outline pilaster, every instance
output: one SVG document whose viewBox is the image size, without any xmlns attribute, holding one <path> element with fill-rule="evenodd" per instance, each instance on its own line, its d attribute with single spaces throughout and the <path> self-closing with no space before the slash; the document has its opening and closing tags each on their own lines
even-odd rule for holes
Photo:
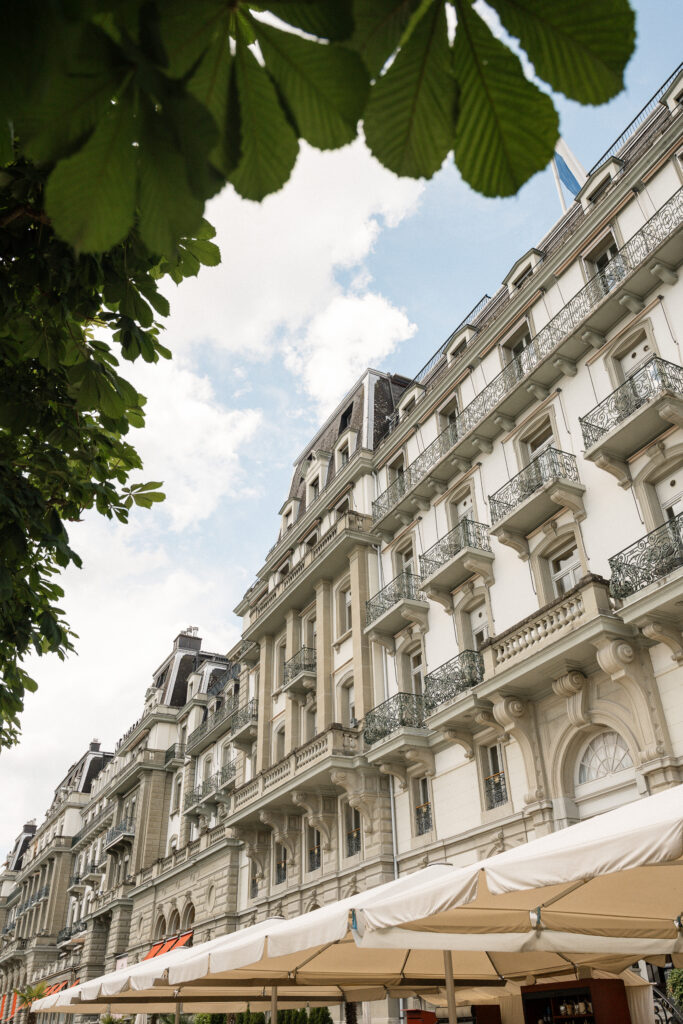
<svg viewBox="0 0 683 1024">
<path fill-rule="evenodd" d="M 334 722 L 334 706 L 331 686 L 332 664 L 333 616 L 332 584 L 330 580 L 319 580 L 315 587 L 316 597 L 316 623 L 317 627 L 316 648 L 317 675 L 316 680 L 317 723 L 318 734 Z"/>
<path fill-rule="evenodd" d="M 362 719 L 375 703 L 374 699 L 371 649 L 370 641 L 364 630 L 366 603 L 369 597 L 369 584 L 368 547 L 358 545 L 349 555 L 351 594 L 352 635 L 354 686 L 357 719 Z"/>
<path fill-rule="evenodd" d="M 272 635 L 260 637 L 260 658 L 258 704 L 257 747 L 257 771 L 261 771 L 269 766 L 270 762 L 271 743 L 272 697 L 274 643 Z"/>
</svg>

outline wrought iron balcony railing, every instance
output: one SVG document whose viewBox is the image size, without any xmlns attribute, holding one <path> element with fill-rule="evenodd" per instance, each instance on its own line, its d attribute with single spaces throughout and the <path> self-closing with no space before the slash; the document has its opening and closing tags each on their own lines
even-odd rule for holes
<svg viewBox="0 0 683 1024">
<path fill-rule="evenodd" d="M 465 407 L 431 445 L 410 464 L 402 475 L 373 502 L 372 510 L 373 520 L 380 520 L 418 482 L 425 477 L 432 467 L 459 440 L 474 430 L 483 419 L 496 408 L 500 401 L 561 344 L 629 273 L 637 268 L 683 221 L 683 189 L 679 189 L 631 238 L 606 266 L 593 277 L 536 335 L 521 355 L 516 357 Z"/>
<path fill-rule="evenodd" d="M 203 786 L 201 784 L 189 792 L 185 794 L 184 801 L 184 809 L 186 810 L 200 802 L 203 794 Z"/>
<path fill-rule="evenodd" d="M 256 723 L 258 716 L 258 698 L 252 698 L 247 704 L 235 711 L 231 719 L 230 730 L 233 735 L 236 732 L 252 722 Z"/>
<path fill-rule="evenodd" d="M 472 547 L 487 551 L 491 550 L 488 534 L 488 527 L 469 518 L 464 518 L 448 533 L 428 549 L 420 558 L 421 577 L 426 578 L 457 555 L 459 551 L 466 547 Z"/>
<path fill-rule="evenodd" d="M 72 924 L 72 935 L 78 934 L 82 932 L 87 930 L 87 921 L 82 919 Z"/>
<path fill-rule="evenodd" d="M 71 936 L 72 932 L 70 927 L 65 927 L 60 930 L 57 935 L 57 944 L 63 943 L 69 940 Z"/>
<path fill-rule="evenodd" d="M 416 821 L 416 831 L 417 835 L 423 835 L 432 830 L 432 810 L 430 801 L 416 807 L 415 811 Z"/>
<path fill-rule="evenodd" d="M 490 810 L 502 805 L 508 801 L 508 796 L 505 776 L 505 772 L 499 772 L 487 777 L 484 781 L 486 807 Z"/>
<path fill-rule="evenodd" d="M 662 526 L 649 533 L 617 554 L 609 558 L 611 573 L 610 589 L 613 596 L 622 599 L 627 597 L 662 578 L 683 565 L 683 511 Z"/>
<path fill-rule="evenodd" d="M 386 737 L 401 727 L 407 727 L 420 728 L 424 727 L 424 708 L 422 696 L 409 693 L 397 693 L 369 711 L 365 717 L 364 732 L 365 743 L 369 746 Z"/>
<path fill-rule="evenodd" d="M 309 849 L 308 854 L 308 868 L 309 872 L 319 869 L 321 865 L 321 848 L 319 844 Z"/>
<path fill-rule="evenodd" d="M 476 686 L 483 679 L 484 671 L 483 658 L 479 652 L 471 650 L 465 650 L 424 677 L 424 701 L 425 713 L 429 714 L 441 705 Z"/>
<path fill-rule="evenodd" d="M 420 588 L 422 583 L 421 576 L 408 572 L 402 572 L 370 599 L 366 603 L 366 625 L 369 625 L 401 600 L 406 599 L 418 600 L 422 599 Z"/>
<path fill-rule="evenodd" d="M 233 714 L 237 707 L 239 696 L 236 694 L 231 694 L 226 700 L 222 707 L 212 714 L 207 717 L 204 722 L 189 734 L 187 742 L 187 748 L 192 747 L 214 728 L 228 719 Z"/>
<path fill-rule="evenodd" d="M 347 856 L 353 856 L 361 852 L 361 829 L 358 827 L 347 832 L 346 840 L 346 848 Z"/>
<path fill-rule="evenodd" d="M 294 679 L 303 672 L 315 672 L 317 663 L 316 658 L 316 649 L 308 647 L 302 647 L 297 653 L 284 664 L 284 683 L 285 687 Z"/>
<path fill-rule="evenodd" d="M 567 479 L 579 483 L 578 467 L 575 456 L 553 448 L 546 448 L 512 479 L 489 498 L 491 518 L 494 525 L 532 495 L 541 489 L 546 483 L 559 479 Z"/>
<path fill-rule="evenodd" d="M 175 743 L 167 749 L 165 754 L 164 763 L 167 764 L 174 760 L 183 760 L 185 755 L 185 743 Z"/>
<path fill-rule="evenodd" d="M 241 664 L 237 661 L 233 662 L 229 662 L 224 671 L 217 675 L 209 684 L 207 688 L 207 693 L 210 697 L 218 695 L 222 692 L 229 681 L 238 679 L 241 671 Z"/>
<path fill-rule="evenodd" d="M 135 822 L 133 818 L 129 816 L 118 823 L 107 831 L 105 839 L 105 846 L 109 846 L 119 838 L 125 836 L 135 836 Z"/>
<path fill-rule="evenodd" d="M 636 372 L 585 416 L 580 418 L 581 427 L 586 448 L 592 447 L 610 430 L 660 394 L 671 392 L 683 396 L 683 368 L 677 365 L 655 356 Z"/>
<path fill-rule="evenodd" d="M 228 782 L 236 777 L 237 767 L 237 759 L 233 758 L 231 761 L 221 767 L 215 776 L 217 783 L 216 788 L 220 788 Z"/>
</svg>

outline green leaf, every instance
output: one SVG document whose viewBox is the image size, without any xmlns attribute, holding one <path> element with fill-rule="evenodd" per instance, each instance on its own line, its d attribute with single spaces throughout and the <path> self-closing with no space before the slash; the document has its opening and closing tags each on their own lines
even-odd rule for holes
<svg viewBox="0 0 683 1024">
<path fill-rule="evenodd" d="M 229 178 L 239 194 L 248 199 L 259 200 L 281 188 L 290 176 L 298 151 L 298 140 L 281 107 L 273 83 L 250 50 L 242 25 L 238 22 L 235 63 L 240 113 L 241 141 L 241 161 Z"/>
<path fill-rule="evenodd" d="M 21 139 L 23 152 L 31 159 L 39 163 L 52 162 L 69 153 L 75 143 L 82 139 L 103 116 L 109 108 L 112 98 L 120 87 L 125 70 L 120 54 L 108 36 L 97 27 L 90 25 L 84 28 L 82 38 L 73 62 L 74 71 L 68 66 L 62 67 L 46 81 L 39 78 L 32 94 L 16 119 L 16 131 Z"/>
<path fill-rule="evenodd" d="M 278 85 L 296 122 L 301 137 L 319 149 L 331 149 L 343 146 L 355 138 L 359 119 L 362 115 L 369 87 L 368 74 L 360 57 L 349 49 L 314 42 L 254 20 L 253 25 L 267 69 Z"/>
<path fill-rule="evenodd" d="M 139 147 L 140 160 L 139 223 L 140 234 L 144 242 L 152 252 L 163 255 L 172 255 L 180 237 L 192 234 L 201 222 L 204 203 L 193 194 L 187 178 L 185 160 L 175 144 L 172 131 L 165 122 L 163 115 L 149 108 L 145 112 Z"/>
<path fill-rule="evenodd" d="M 456 124 L 455 159 L 462 176 L 473 188 L 487 196 L 505 196 L 515 194 L 532 175 L 546 166 L 552 157 L 559 130 L 558 118 L 551 99 L 525 78 L 519 60 L 506 46 L 494 37 L 486 24 L 471 7 L 468 0 L 456 0 L 458 22 L 453 52 L 454 65 L 460 93 L 460 113 Z"/>
<path fill-rule="evenodd" d="M 267 0 L 258 4 L 259 8 L 267 10 L 274 14 L 280 19 L 314 36 L 335 41 L 347 40 L 353 33 L 354 25 L 352 0 L 313 0 L 307 3 L 300 0 Z"/>
<path fill-rule="evenodd" d="M 136 151 L 133 147 L 134 135 L 134 121 L 130 103 L 124 101 L 109 108 L 84 146 L 74 155 L 58 163 L 48 180 L 46 191 L 46 209 L 56 233 L 80 252 L 101 252 L 111 248 L 126 237 L 132 226 L 135 212 Z"/>
<path fill-rule="evenodd" d="M 364 129 L 368 146 L 380 162 L 399 175 L 430 178 L 441 166 L 452 145 L 457 92 L 452 69 L 444 5 L 435 0 L 415 27 L 406 44 L 383 76 L 372 87 L 365 114 Z"/>
<path fill-rule="evenodd" d="M 188 90 L 211 114 L 218 130 L 218 142 L 211 152 L 210 157 L 216 167 L 226 176 L 237 167 L 240 156 L 239 111 L 233 61 L 230 51 L 230 37 L 226 31 L 217 35 L 207 50 L 188 84 Z"/>
<path fill-rule="evenodd" d="M 373 4 L 364 0 L 355 0 L 354 7 L 355 29 L 351 44 L 360 54 L 372 75 L 376 75 L 381 71 L 389 57 L 394 53 L 412 16 L 419 6 L 420 0 L 374 0 Z"/>
<path fill-rule="evenodd" d="M 221 260 L 220 249 L 216 244 L 207 240 L 196 239 L 198 240 L 185 240 L 185 248 L 197 259 L 200 264 L 208 266 L 216 266 L 220 264 Z"/>
<path fill-rule="evenodd" d="M 635 16 L 627 0 L 575 0 L 571 3 L 560 3 L 556 0 L 487 0 L 498 13 L 505 28 L 518 39 L 533 63 L 537 74 L 558 91 L 584 104 L 601 104 L 612 98 L 623 88 L 623 72 L 635 46 Z"/>
<path fill-rule="evenodd" d="M 163 43 L 169 59 L 168 72 L 171 77 L 180 77 L 186 75 L 220 34 L 227 37 L 230 13 L 223 0 L 192 0 L 192 4 L 184 0 L 165 0 L 160 6 L 160 26 Z"/>
</svg>

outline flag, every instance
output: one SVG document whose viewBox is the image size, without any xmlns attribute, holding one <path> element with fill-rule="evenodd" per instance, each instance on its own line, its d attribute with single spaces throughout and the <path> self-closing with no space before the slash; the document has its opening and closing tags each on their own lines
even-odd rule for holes
<svg viewBox="0 0 683 1024">
<path fill-rule="evenodd" d="M 553 160 L 553 170 L 563 210 L 567 211 L 560 183 L 564 186 L 571 195 L 576 197 L 587 180 L 587 175 L 583 167 L 563 139 L 559 138 L 555 148 Z"/>
</svg>

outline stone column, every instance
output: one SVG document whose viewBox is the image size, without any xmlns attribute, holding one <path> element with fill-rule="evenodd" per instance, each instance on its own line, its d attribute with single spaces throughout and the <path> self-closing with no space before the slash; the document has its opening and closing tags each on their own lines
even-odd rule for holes
<svg viewBox="0 0 683 1024">
<path fill-rule="evenodd" d="M 109 972 L 115 969 L 116 957 L 126 951 L 130 943 L 130 923 L 132 907 L 130 903 L 121 903 L 113 908 L 105 955 L 105 971 Z"/>
<path fill-rule="evenodd" d="M 273 637 L 269 635 L 260 637 L 260 661 L 258 703 L 257 759 L 256 770 L 260 771 L 268 767 L 270 763 L 272 707 L 272 696 L 274 644 Z"/>
<path fill-rule="evenodd" d="M 301 744 L 301 706 L 295 696 L 287 697 L 285 713 L 285 749 L 287 753 Z M 286 648 L 285 659 L 288 660 L 296 654 L 302 646 L 301 633 L 300 612 L 296 609 L 292 609 L 286 613 Z"/>
<path fill-rule="evenodd" d="M 137 809 L 136 834 L 130 860 L 130 872 L 134 874 L 166 854 L 165 846 L 169 809 L 169 787 L 167 783 L 172 777 L 164 771 L 147 771 L 143 775 L 139 789 L 139 797 Z"/>
<path fill-rule="evenodd" d="M 316 599 L 316 623 L 317 627 L 316 646 L 317 673 L 316 688 L 317 718 L 317 731 L 320 733 L 334 721 L 334 705 L 331 681 L 332 665 L 333 616 L 332 584 L 330 580 L 321 580 L 315 585 Z"/>
<path fill-rule="evenodd" d="M 374 699 L 371 644 L 364 631 L 366 603 L 369 597 L 369 584 L 368 547 L 358 545 L 349 556 L 350 569 L 354 687 L 354 692 L 356 707 L 356 717 L 361 720 L 374 705 Z"/>
</svg>

